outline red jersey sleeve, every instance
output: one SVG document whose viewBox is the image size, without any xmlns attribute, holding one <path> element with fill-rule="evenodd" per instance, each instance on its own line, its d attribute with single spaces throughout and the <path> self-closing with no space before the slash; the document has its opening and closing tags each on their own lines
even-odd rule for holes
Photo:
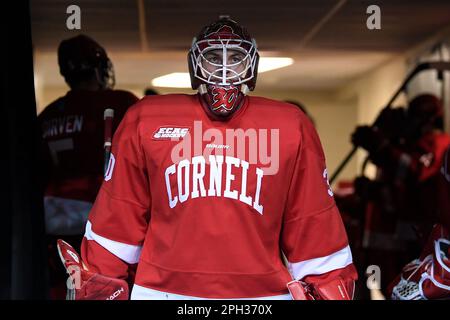
<svg viewBox="0 0 450 320">
<path fill-rule="evenodd" d="M 307 282 L 313 282 L 340 275 L 345 279 L 356 279 L 356 272 L 352 262 L 352 257 L 345 229 L 339 212 L 335 204 L 332 191 L 328 182 L 325 158 L 319 138 L 313 125 L 307 118 L 303 116 L 301 128 L 301 142 L 298 149 L 296 161 L 289 189 L 287 204 L 285 209 L 281 239 L 281 247 L 288 261 L 288 268 L 293 277 L 297 280 L 307 280 Z"/>
<path fill-rule="evenodd" d="M 88 218 L 85 235 L 82 245 L 82 259 L 93 270 L 107 276 L 124 279 L 129 277 L 130 267 L 138 263 L 150 216 L 151 197 L 147 173 L 140 141 L 138 116 L 136 108 L 131 108 L 119 126 L 113 138 L 112 151 L 107 171 L 104 180 Z"/>
</svg>

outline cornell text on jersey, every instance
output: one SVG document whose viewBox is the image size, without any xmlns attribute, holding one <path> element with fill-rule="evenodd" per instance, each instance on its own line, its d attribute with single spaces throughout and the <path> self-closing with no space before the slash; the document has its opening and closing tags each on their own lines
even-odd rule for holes
<svg viewBox="0 0 450 320">
<path fill-rule="evenodd" d="M 264 173 L 262 169 L 253 166 L 251 171 L 249 162 L 233 157 L 217 155 L 209 155 L 209 157 L 197 156 L 190 159 L 185 159 L 176 164 L 171 165 L 165 169 L 165 179 L 168 199 L 170 208 L 174 208 L 177 204 L 182 203 L 190 199 L 201 197 L 223 197 L 240 201 L 254 208 L 259 214 L 263 214 L 263 207 L 260 203 L 260 197 L 262 184 Z M 233 189 L 232 183 L 240 180 L 240 187 Z M 250 190 L 250 182 L 256 181 L 256 186 Z M 205 188 L 205 181 L 209 182 L 208 189 Z M 190 187 L 192 184 L 192 191 Z"/>
</svg>

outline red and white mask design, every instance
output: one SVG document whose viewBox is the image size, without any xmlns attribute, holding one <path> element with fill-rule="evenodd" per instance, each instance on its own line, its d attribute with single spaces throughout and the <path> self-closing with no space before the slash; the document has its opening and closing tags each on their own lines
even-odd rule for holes
<svg viewBox="0 0 450 320">
<path fill-rule="evenodd" d="M 210 85 L 206 87 L 208 93 L 207 98 L 211 98 L 211 100 L 207 102 L 210 107 L 212 112 L 216 113 L 225 114 L 232 111 L 239 106 L 242 96 L 238 88 L 235 86 L 224 87 L 216 85 Z"/>
<path fill-rule="evenodd" d="M 259 57 L 255 42 L 241 26 L 229 19 L 223 19 L 205 28 L 198 37 L 194 39 L 189 55 L 189 65 L 193 90 L 198 88 L 209 109 L 213 114 L 224 117 L 228 116 L 238 109 L 246 92 L 254 88 L 257 72 L 257 66 Z"/>
</svg>

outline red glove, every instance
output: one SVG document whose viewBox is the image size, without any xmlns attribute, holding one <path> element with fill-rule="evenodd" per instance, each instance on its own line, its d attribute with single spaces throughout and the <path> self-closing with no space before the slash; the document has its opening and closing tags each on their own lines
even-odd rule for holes
<svg viewBox="0 0 450 320">
<path fill-rule="evenodd" d="M 97 273 L 91 272 L 83 262 L 80 257 L 71 245 L 60 239 L 57 242 L 57 246 L 60 257 L 69 276 L 67 282 L 67 300 L 127 300 L 129 295 L 128 283 L 124 280 L 107 277 Z"/>
<path fill-rule="evenodd" d="M 288 289 L 290 292 L 293 300 L 352 300 L 354 287 L 354 282 L 345 281 L 340 277 L 325 283 L 309 284 L 304 282 L 296 280 L 292 281 L 287 284 Z"/>
</svg>

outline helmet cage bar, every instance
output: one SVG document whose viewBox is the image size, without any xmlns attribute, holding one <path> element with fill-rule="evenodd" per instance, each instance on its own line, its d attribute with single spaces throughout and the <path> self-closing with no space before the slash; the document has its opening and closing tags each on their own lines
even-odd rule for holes
<svg viewBox="0 0 450 320">
<path fill-rule="evenodd" d="M 194 42 L 191 49 L 191 61 L 194 68 L 194 76 L 205 83 L 225 86 L 242 84 L 252 79 L 255 75 L 255 71 L 257 60 L 257 55 L 256 44 L 252 41 L 245 40 L 241 39 L 232 38 L 228 39 L 207 39 Z M 222 64 L 213 63 L 206 59 L 205 54 L 212 50 L 223 50 Z M 244 54 L 245 56 L 241 61 L 227 65 L 227 50 L 235 50 Z M 245 62 L 246 64 L 243 71 L 239 72 L 231 69 Z M 218 68 L 212 72 L 207 70 L 203 64 L 205 62 L 210 65 Z M 231 72 L 231 75 L 226 75 Z M 247 73 L 249 76 L 245 77 Z M 248 49 L 244 48 L 248 46 Z M 238 81 L 232 81 L 236 79 Z"/>
</svg>

